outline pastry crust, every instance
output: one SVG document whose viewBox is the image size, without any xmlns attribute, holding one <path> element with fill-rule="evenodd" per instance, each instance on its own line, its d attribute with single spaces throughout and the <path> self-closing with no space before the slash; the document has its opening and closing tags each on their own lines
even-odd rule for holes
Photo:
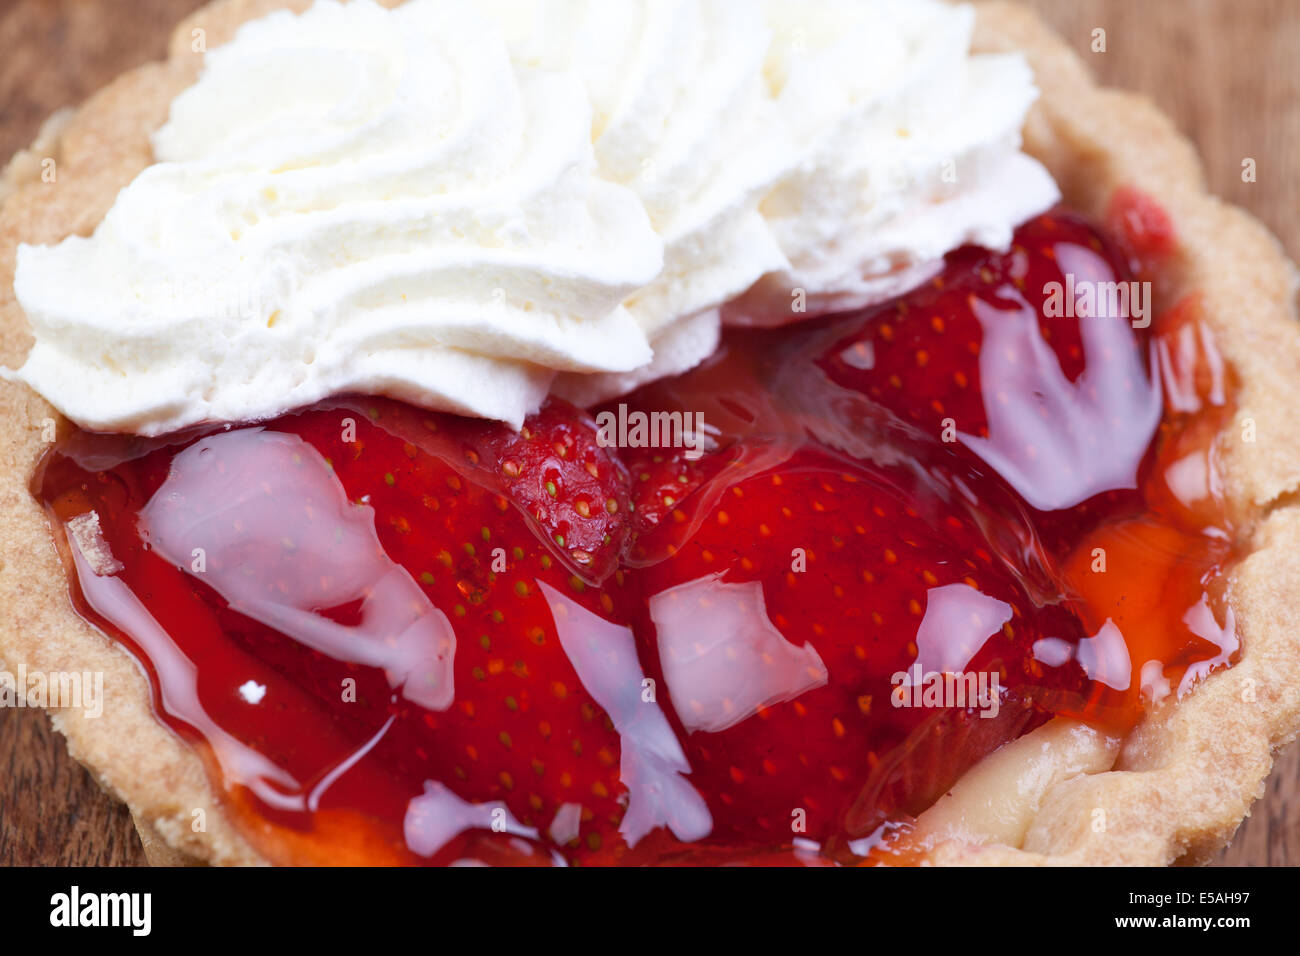
<svg viewBox="0 0 1300 956">
<path fill-rule="evenodd" d="M 1097 87 L 1078 58 L 1028 11 L 1010 3 L 979 4 L 978 50 L 1023 50 L 1033 66 L 1043 94 L 1025 129 L 1026 147 L 1054 173 L 1069 204 L 1099 219 L 1116 186 L 1135 185 L 1163 204 L 1175 224 L 1179 249 L 1158 293 L 1166 302 L 1199 290 L 1220 347 L 1241 377 L 1236 421 L 1220 436 L 1219 457 L 1231 514 L 1249 533 L 1248 556 L 1231 574 L 1231 600 L 1244 649 L 1237 665 L 1214 674 L 1176 705 L 1164 704 L 1122 741 L 1058 720 L 990 756 L 920 819 L 913 841 L 927 863 L 1164 864 L 1205 859 L 1228 840 L 1263 788 L 1275 752 L 1300 731 L 1300 508 L 1294 494 L 1300 483 L 1300 330 L 1294 319 L 1294 271 L 1274 238 L 1250 216 L 1207 195 L 1195 152 L 1164 117 L 1144 99 Z M 45 449 L 46 425 L 70 427 L 51 406 L 20 383 L 0 382 L 0 556 L 0 631 L 0 662 L 33 670 L 104 672 L 104 711 L 97 719 L 72 709 L 50 711 L 72 754 L 131 809 L 153 863 L 263 864 L 226 815 L 197 754 L 154 717 L 149 683 L 134 658 L 75 614 L 47 520 L 27 489 L 34 464 Z M 278 8 L 305 9 L 310 0 L 217 0 L 176 27 L 165 63 L 149 64 L 123 75 L 74 112 L 51 119 L 32 148 L 19 153 L 0 176 L 0 362 L 16 368 L 32 343 L 27 322 L 11 290 L 17 243 L 48 243 L 93 230 L 122 188 L 151 161 L 149 134 L 164 122 L 171 99 L 194 80 L 203 54 L 193 51 L 197 29 L 208 48 L 227 40 L 243 22 Z M 44 158 L 55 159 L 56 183 L 41 181 Z M 1253 420 L 1255 442 L 1242 440 L 1245 420 Z"/>
</svg>

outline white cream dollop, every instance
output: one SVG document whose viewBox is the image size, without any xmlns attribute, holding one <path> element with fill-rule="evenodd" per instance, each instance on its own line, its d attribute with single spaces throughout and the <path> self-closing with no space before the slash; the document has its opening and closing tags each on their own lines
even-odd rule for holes
<svg viewBox="0 0 1300 956">
<path fill-rule="evenodd" d="M 92 237 L 19 248 L 14 290 L 33 327 L 36 342 L 18 376 L 83 426 L 155 434 L 205 420 L 255 420 L 344 391 L 380 392 L 430 407 L 519 424 L 552 388 L 585 404 L 697 364 L 715 348 L 721 323 L 774 324 L 898 295 L 939 269 L 944 254 L 967 240 L 1005 247 L 1014 226 L 1058 198 L 1048 173 L 1019 151 L 1019 129 L 1035 93 L 1029 67 L 1017 56 L 970 56 L 971 10 L 926 0 L 415 0 L 389 11 L 368 0 L 320 0 L 300 17 L 280 12 L 244 26 L 233 41 L 208 53 L 199 81 L 173 101 L 169 122 L 153 136 L 156 162 L 127 186 Z"/>
</svg>

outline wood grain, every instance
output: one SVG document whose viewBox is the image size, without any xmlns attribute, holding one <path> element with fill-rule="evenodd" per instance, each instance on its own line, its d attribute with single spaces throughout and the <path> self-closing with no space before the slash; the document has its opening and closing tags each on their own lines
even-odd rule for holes
<svg viewBox="0 0 1300 956">
<path fill-rule="evenodd" d="M 53 731 L 42 711 L 0 709 L 0 867 L 15 866 L 77 865 L 100 866 L 145 864 L 144 854 L 130 814 L 124 806 L 109 799 L 87 771 L 69 757 L 61 737 Z"/>
<path fill-rule="evenodd" d="M 1148 94 L 1197 142 L 1213 192 L 1250 210 L 1271 227 L 1294 260 L 1300 261 L 1300 179 L 1290 169 L 1300 152 L 1300 0 L 1026 0 L 1067 38 L 1104 82 Z M 121 71 L 162 55 L 169 28 L 202 0 L 0 0 L 0 161 L 31 142 L 44 118 L 60 106 L 75 105 Z M 0 864 L 139 864 L 145 861 L 128 813 L 102 793 L 89 775 L 72 760 L 41 714 L 26 710 L 0 711 Z M 1230 865 L 1295 865 L 1300 863 L 1300 750 L 1293 746 L 1278 762 L 1263 799 L 1217 862 Z M 1106 52 L 1091 52 L 1094 29 L 1106 30 Z M 1242 161 L 1255 159 L 1256 182 L 1242 182 Z"/>
</svg>

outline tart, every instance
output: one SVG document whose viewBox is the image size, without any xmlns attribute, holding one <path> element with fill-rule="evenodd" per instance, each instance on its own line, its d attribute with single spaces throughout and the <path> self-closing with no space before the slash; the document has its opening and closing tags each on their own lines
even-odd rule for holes
<svg viewBox="0 0 1300 956">
<path fill-rule="evenodd" d="M 32 671 L 104 673 L 104 714 L 51 710 L 74 755 L 130 807 L 154 862 L 822 863 L 1159 864 L 1202 861 L 1226 842 L 1261 792 L 1275 752 L 1300 729 L 1300 629 L 1293 595 L 1300 584 L 1300 446 L 1292 413 L 1299 355 L 1292 268 L 1265 229 L 1206 194 L 1192 149 L 1144 100 L 1096 88 L 1074 54 L 1019 6 L 980 4 L 976 47 L 1026 55 L 1042 94 L 1024 129 L 1025 148 L 1053 173 L 1065 203 L 1020 225 L 1007 252 L 959 248 L 931 280 L 895 299 L 781 329 L 734 330 L 706 362 L 585 411 L 552 397 L 516 431 L 377 397 L 340 395 L 253 425 L 200 427 L 150 438 L 82 433 L 24 385 L 3 382 L 5 553 L 0 654 Z M 189 45 L 197 23 L 215 46 L 248 19 L 285 4 L 224 0 L 177 27 L 170 60 L 131 72 L 50 128 L 6 169 L 0 211 L 8 281 L 17 244 L 88 233 L 151 156 L 148 136 L 198 69 Z M 606 447 L 609 430 L 701 409 L 710 427 L 673 450 Z M 17 366 L 30 344 L 27 319 L 4 282 L 5 362 Z M 1107 310 L 1077 297 L 1072 282 L 1086 273 L 1095 287 L 1133 296 Z M 58 159 L 60 189 L 41 190 L 39 156 Z"/>
</svg>

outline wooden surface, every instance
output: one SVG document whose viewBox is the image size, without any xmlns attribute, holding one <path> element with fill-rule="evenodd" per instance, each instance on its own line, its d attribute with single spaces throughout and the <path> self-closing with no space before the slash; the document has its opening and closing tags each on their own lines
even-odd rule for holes
<svg viewBox="0 0 1300 956">
<path fill-rule="evenodd" d="M 1252 211 L 1273 229 L 1294 259 L 1300 262 L 1300 179 L 1293 168 L 1300 151 L 1300 0 L 1028 0 L 1080 51 L 1103 81 L 1151 95 L 1198 144 L 1213 192 Z M 0 161 L 32 141 L 42 120 L 54 109 L 79 102 L 117 73 L 162 54 L 169 26 L 199 4 L 200 0 L 0 0 Z M 0 711 L 0 864 L 137 864 L 145 861 L 127 812 L 105 797 L 86 772 L 72 761 L 42 715 L 24 710 Z M 1300 750 L 1293 746 L 1277 763 L 1266 794 L 1218 862 L 1239 865 L 1294 865 L 1300 863 Z M 1248 157 L 1257 161 L 1257 182 L 1242 182 L 1242 160 Z M 1106 53 L 1090 52 L 1094 29 L 1106 30 Z"/>
</svg>

